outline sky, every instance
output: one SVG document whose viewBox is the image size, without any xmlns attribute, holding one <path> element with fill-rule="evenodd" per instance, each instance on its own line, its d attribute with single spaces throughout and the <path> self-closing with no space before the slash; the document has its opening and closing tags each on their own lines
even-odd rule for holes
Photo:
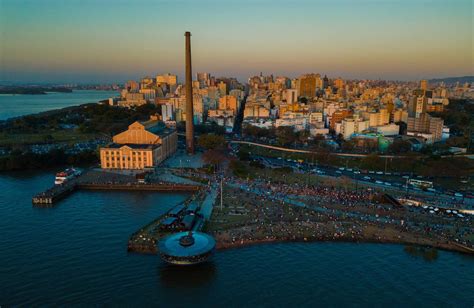
<svg viewBox="0 0 474 308">
<path fill-rule="evenodd" d="M 473 14 L 473 0 L 219 0 L 0 0 L 0 81 L 29 82 L 76 82 L 80 83 L 117 82 L 169 72 L 177 75 L 181 81 L 184 74 L 184 31 L 192 31 L 192 47 L 193 72 L 209 72 L 216 76 L 236 77 L 241 81 L 260 73 L 296 77 L 301 74 L 313 72 L 335 78 L 364 79 L 415 80 L 439 77 L 474 75 Z"/>
</svg>

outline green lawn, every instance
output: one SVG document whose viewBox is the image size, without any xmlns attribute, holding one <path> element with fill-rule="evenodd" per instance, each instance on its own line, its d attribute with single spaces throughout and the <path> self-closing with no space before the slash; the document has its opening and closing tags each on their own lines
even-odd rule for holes
<svg viewBox="0 0 474 308">
<path fill-rule="evenodd" d="M 55 143 L 60 142 L 64 142 L 73 143 L 85 141 L 96 138 L 98 134 L 86 134 L 77 132 L 73 130 L 61 130 L 59 131 L 43 131 L 36 133 L 14 134 L 0 133 L 0 146 L 27 144 L 47 143 L 51 142 Z"/>
</svg>

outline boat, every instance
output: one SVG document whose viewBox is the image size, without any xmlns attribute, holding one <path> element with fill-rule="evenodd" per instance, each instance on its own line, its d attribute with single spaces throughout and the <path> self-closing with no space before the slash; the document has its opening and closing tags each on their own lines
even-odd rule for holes
<svg viewBox="0 0 474 308">
<path fill-rule="evenodd" d="M 82 174 L 82 171 L 78 169 L 72 168 L 68 168 L 63 171 L 56 173 L 55 181 L 55 185 L 59 185 L 63 184 L 69 180 L 74 178 Z"/>
</svg>

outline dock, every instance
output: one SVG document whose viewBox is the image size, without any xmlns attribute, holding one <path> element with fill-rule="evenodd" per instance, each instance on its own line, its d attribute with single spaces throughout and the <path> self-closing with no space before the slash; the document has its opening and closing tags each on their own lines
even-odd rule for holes
<svg viewBox="0 0 474 308">
<path fill-rule="evenodd" d="M 136 253 L 153 254 L 158 254 L 158 241 L 165 236 L 178 231 L 184 231 L 191 230 L 196 231 L 196 228 L 202 228 L 202 217 L 199 213 L 204 197 L 203 190 L 193 195 L 183 202 L 176 205 L 169 210 L 135 232 L 129 238 L 127 246 L 127 251 Z M 191 225 L 183 224 L 186 219 L 192 217 Z M 170 224 L 166 224 L 169 219 Z"/>
<path fill-rule="evenodd" d="M 132 234 L 128 241 L 127 250 L 129 252 L 151 254 L 158 254 L 158 242 L 165 236 L 176 232 L 191 231 L 201 231 L 205 224 L 209 219 L 217 194 L 217 190 L 211 188 L 210 191 L 202 190 L 194 194 L 182 203 L 178 204 L 159 217 Z"/>
<path fill-rule="evenodd" d="M 36 195 L 32 198 L 32 203 L 35 205 L 43 205 L 50 206 L 57 202 L 58 201 L 64 198 L 76 190 L 76 185 L 66 185 L 62 187 L 55 189 L 50 189 L 44 192 L 40 193 Z"/>
<path fill-rule="evenodd" d="M 165 192 L 189 192 L 194 193 L 201 190 L 203 186 L 197 185 L 166 182 L 148 183 L 138 183 L 133 177 L 125 175 L 110 174 L 103 172 L 91 171 L 67 182 L 61 185 L 56 185 L 43 192 L 39 193 L 32 198 L 33 205 L 38 206 L 44 206 L 49 207 L 78 190 L 92 190 L 115 191 L 142 191 Z"/>
<path fill-rule="evenodd" d="M 82 183 L 77 185 L 76 184 L 77 189 L 90 190 L 105 190 L 136 191 L 155 191 L 160 192 L 173 191 L 173 192 L 177 191 L 192 192 L 198 192 L 201 188 L 200 186 L 183 184 L 166 183 L 160 184 L 139 184 L 135 183 L 125 184 L 96 184 Z"/>
</svg>

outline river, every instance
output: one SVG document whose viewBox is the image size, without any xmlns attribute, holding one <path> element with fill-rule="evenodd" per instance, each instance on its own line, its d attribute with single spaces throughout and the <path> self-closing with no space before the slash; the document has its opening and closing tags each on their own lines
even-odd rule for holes
<svg viewBox="0 0 474 308">
<path fill-rule="evenodd" d="M 0 246 L 0 305 L 59 305 L 82 304 L 136 305 L 277 306 L 340 306 L 344 305 L 371 306 L 452 306 L 471 307 L 474 303 L 474 257 L 439 250 L 436 260 L 429 261 L 407 254 L 402 245 L 339 243 L 286 243 L 255 246 L 216 252 L 211 262 L 195 267 L 173 267 L 162 262 L 158 256 L 126 253 L 128 235 L 187 197 L 180 194 L 113 192 L 78 192 L 65 199 L 52 208 L 36 208 L 31 206 L 31 195 L 52 185 L 54 172 L 30 172 L 0 173 Z"/>
<path fill-rule="evenodd" d="M 71 93 L 49 92 L 45 95 L 8 95 L 4 94 L 0 95 L 0 120 L 4 120 L 9 118 L 56 109 L 88 103 L 95 103 L 102 100 L 119 95 L 117 91 L 78 90 L 75 90 Z"/>
</svg>

